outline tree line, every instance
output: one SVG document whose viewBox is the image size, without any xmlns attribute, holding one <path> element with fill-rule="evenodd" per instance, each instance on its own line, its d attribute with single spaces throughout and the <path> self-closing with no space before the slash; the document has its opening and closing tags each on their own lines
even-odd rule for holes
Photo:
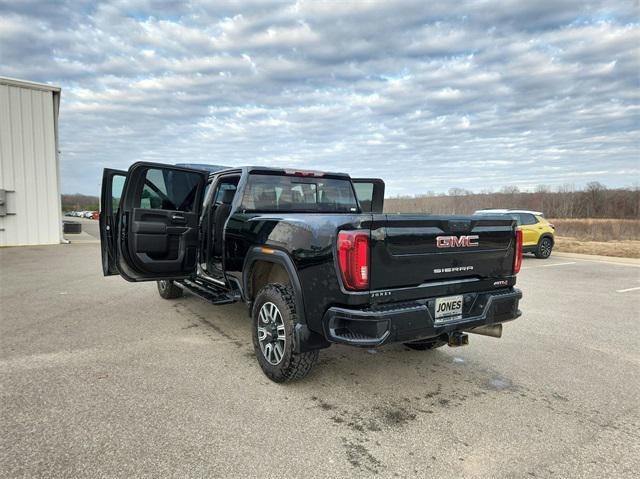
<svg viewBox="0 0 640 479">
<path fill-rule="evenodd" d="M 591 182 L 582 189 L 576 189 L 568 185 L 561 186 L 555 189 L 539 185 L 534 192 L 524 192 L 515 187 L 504 187 L 499 192 L 487 191 L 476 193 L 458 188 L 451 188 L 447 194 L 438 194 L 431 192 L 423 195 L 385 198 L 385 212 L 448 214 L 471 214 L 478 209 L 489 208 L 514 208 L 541 211 L 549 218 L 617 218 L 636 219 L 640 218 L 640 187 L 610 189 L 598 182 Z M 95 196 L 76 194 L 62 194 L 62 211 L 77 210 L 99 210 L 99 199 Z"/>
<path fill-rule="evenodd" d="M 397 197 L 385 199 L 385 211 L 407 213 L 454 214 L 471 214 L 476 210 L 488 208 L 509 208 L 541 211 L 549 218 L 620 218 L 635 219 L 640 218 L 640 188 L 636 187 L 628 188 L 610 189 L 598 182 L 591 182 L 582 189 L 577 189 L 567 185 L 552 189 L 541 185 L 533 192 L 524 192 L 515 187 L 506 187 L 497 192 L 487 191 L 476 193 L 463 189 L 453 188 L 446 194 L 429 193 L 412 197 Z"/>
<path fill-rule="evenodd" d="M 61 194 L 62 211 L 97 211 L 99 208 L 99 200 L 96 196 L 77 194 Z"/>
</svg>

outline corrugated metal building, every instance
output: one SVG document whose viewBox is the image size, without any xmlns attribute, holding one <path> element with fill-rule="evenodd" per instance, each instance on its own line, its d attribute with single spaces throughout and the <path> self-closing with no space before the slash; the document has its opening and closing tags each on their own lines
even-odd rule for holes
<svg viewBox="0 0 640 479">
<path fill-rule="evenodd" d="M 61 89 L 54 86 L 0 77 L 0 246 L 59 243 L 62 239 L 61 203 L 59 181 L 58 150 L 58 117 Z"/>
</svg>

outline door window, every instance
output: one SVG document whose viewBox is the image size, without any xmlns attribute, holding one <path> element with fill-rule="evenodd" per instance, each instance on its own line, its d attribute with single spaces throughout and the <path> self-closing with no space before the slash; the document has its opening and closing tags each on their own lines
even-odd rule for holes
<svg viewBox="0 0 640 479">
<path fill-rule="evenodd" d="M 356 192 L 356 195 L 361 207 L 362 212 L 372 212 L 372 204 L 374 188 L 374 183 L 354 183 L 354 187 Z"/>
<path fill-rule="evenodd" d="M 522 225 L 532 225 L 537 223 L 537 220 L 534 215 L 525 213 L 521 213 L 520 216 Z"/>
<path fill-rule="evenodd" d="M 170 210 L 192 212 L 196 209 L 195 200 L 200 178 L 199 174 L 185 171 L 167 170 L 150 168 L 146 171 L 144 183 L 140 199 L 140 208 Z"/>
<path fill-rule="evenodd" d="M 120 204 L 126 176 L 122 175 L 114 175 L 112 178 L 112 196 L 111 194 L 112 202 L 112 212 L 117 212 Z"/>
<path fill-rule="evenodd" d="M 218 206 L 223 203 L 223 199 L 226 191 L 232 191 L 235 193 L 237 186 L 236 186 L 238 179 L 235 178 L 230 180 L 224 180 L 227 181 L 231 181 L 234 183 L 221 183 L 216 193 L 216 196 L 214 202 L 214 206 Z"/>
<path fill-rule="evenodd" d="M 373 178 L 353 178 L 352 182 L 361 211 L 365 213 L 383 213 L 384 207 L 384 198 L 385 184 L 381 179 Z"/>
</svg>

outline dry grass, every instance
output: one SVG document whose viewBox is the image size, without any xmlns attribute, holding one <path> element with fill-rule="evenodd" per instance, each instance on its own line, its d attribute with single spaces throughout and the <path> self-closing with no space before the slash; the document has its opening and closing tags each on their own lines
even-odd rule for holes
<svg viewBox="0 0 640 479">
<path fill-rule="evenodd" d="M 640 241 L 640 219 L 550 219 L 549 221 L 555 225 L 557 236 L 571 238 L 580 241 L 613 242 L 611 241 Z"/>
<path fill-rule="evenodd" d="M 549 221 L 556 226 L 556 239 L 555 250 L 567 252 L 620 257 L 640 258 L 640 219 L 550 219 Z"/>
<path fill-rule="evenodd" d="M 625 241 L 609 241 L 605 242 L 597 241 L 580 241 L 575 238 L 567 237 L 557 237 L 554 249 L 555 251 L 617 257 L 634 258 L 640 258 L 640 241 L 629 240 Z"/>
</svg>

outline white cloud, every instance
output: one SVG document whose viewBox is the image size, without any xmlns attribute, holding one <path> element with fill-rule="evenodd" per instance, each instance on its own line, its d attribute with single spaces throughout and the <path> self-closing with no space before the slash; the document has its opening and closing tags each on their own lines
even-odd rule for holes
<svg viewBox="0 0 640 479">
<path fill-rule="evenodd" d="M 136 160 L 229 164 L 290 164 L 311 169 L 343 170 L 355 175 L 378 175 L 387 180 L 389 194 L 447 190 L 455 186 L 477 189 L 513 184 L 580 184 L 596 179 L 614 186 L 637 182 L 639 146 L 640 98 L 638 91 L 640 29 L 635 2 L 566 0 L 455 2 L 342 2 L 309 0 L 286 3 L 255 1 L 178 2 L 145 0 L 101 2 L 70 0 L 49 4 L 33 0 L 0 3 L 0 71 L 2 75 L 62 85 L 61 132 L 63 191 L 97 193 L 101 167 L 125 168 Z"/>
</svg>

